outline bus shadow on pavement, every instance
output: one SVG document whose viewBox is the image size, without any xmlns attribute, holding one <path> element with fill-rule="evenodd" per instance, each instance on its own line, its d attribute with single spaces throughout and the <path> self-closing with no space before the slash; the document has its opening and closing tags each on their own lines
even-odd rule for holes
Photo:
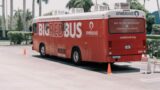
<svg viewBox="0 0 160 90">
<path fill-rule="evenodd" d="M 33 57 L 38 58 L 49 61 L 58 63 L 71 66 L 87 70 L 96 72 L 106 74 L 107 72 L 107 67 L 108 67 L 107 63 L 98 63 L 84 62 L 80 65 L 75 65 L 75 64 L 70 61 L 72 60 L 67 59 L 63 59 L 58 57 L 52 56 L 50 56 L 43 58 L 41 56 L 37 55 L 33 55 Z M 140 69 L 135 67 L 131 67 L 131 63 L 130 63 L 123 65 L 121 64 L 120 66 L 117 62 L 116 64 L 112 64 L 111 66 L 113 75 L 114 74 L 117 74 L 130 73 L 140 72 Z"/>
</svg>

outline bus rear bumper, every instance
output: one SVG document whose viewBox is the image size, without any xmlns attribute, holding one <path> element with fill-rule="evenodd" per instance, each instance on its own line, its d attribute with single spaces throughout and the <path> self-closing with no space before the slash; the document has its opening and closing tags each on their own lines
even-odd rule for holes
<svg viewBox="0 0 160 90">
<path fill-rule="evenodd" d="M 127 56 L 124 55 L 122 56 L 109 56 L 107 60 L 107 62 L 128 62 L 141 61 L 142 57 L 142 55 L 125 55 Z"/>
</svg>

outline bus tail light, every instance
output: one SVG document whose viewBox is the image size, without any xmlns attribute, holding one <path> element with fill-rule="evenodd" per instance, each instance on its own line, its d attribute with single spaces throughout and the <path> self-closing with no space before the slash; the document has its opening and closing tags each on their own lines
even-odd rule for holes
<svg viewBox="0 0 160 90">
<path fill-rule="evenodd" d="M 109 52 L 109 55 L 112 55 L 112 52 Z"/>
</svg>

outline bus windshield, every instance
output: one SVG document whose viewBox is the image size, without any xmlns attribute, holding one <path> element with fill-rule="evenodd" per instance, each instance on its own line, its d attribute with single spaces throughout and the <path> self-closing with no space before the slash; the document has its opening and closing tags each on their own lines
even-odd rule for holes
<svg viewBox="0 0 160 90">
<path fill-rule="evenodd" d="M 129 34 L 132 33 L 130 34 L 135 33 L 144 33 L 145 31 L 145 20 L 143 19 L 127 18 L 112 18 L 110 19 L 109 20 L 109 32 L 112 34 Z"/>
</svg>

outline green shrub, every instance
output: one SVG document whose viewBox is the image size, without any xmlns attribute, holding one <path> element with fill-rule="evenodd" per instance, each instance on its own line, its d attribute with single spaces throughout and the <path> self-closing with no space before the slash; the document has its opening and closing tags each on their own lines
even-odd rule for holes
<svg viewBox="0 0 160 90">
<path fill-rule="evenodd" d="M 32 34 L 31 32 L 15 31 L 11 31 L 7 33 L 8 37 L 10 40 L 11 44 L 20 44 L 25 41 L 27 45 L 27 43 L 30 39 L 31 41 L 32 36 L 31 38 Z"/>
<path fill-rule="evenodd" d="M 156 34 L 156 40 L 155 37 L 153 37 L 155 36 L 151 37 L 155 39 L 151 39 L 150 36 L 148 40 L 147 38 L 147 48 L 148 46 L 147 51 L 147 55 L 148 53 L 151 57 L 155 56 L 156 58 L 160 58 L 160 39 L 157 39 L 158 36 Z"/>
<path fill-rule="evenodd" d="M 160 35 L 147 35 L 147 39 L 159 39 L 160 41 Z"/>
</svg>

